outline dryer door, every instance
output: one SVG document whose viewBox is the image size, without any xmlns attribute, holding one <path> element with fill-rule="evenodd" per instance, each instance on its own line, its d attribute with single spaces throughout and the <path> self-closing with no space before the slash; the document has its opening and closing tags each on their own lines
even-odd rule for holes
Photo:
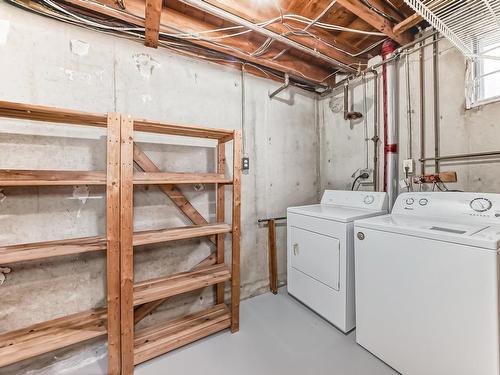
<svg viewBox="0 0 500 375">
<path fill-rule="evenodd" d="M 291 227 L 291 266 L 335 290 L 339 290 L 340 256 L 340 244 L 337 238 L 332 237 L 295 227 Z"/>
</svg>

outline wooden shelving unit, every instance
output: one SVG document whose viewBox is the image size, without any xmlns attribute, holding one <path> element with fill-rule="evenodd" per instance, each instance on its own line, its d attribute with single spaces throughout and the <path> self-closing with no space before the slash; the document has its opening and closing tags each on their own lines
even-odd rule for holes
<svg viewBox="0 0 500 375">
<path fill-rule="evenodd" d="M 120 274 L 119 270 L 120 248 L 119 240 L 120 227 L 117 213 L 119 212 L 120 172 L 119 168 L 121 115 L 117 113 L 103 114 L 92 114 L 67 110 L 0 101 L 0 117 L 64 124 L 88 126 L 107 128 L 107 171 L 5 170 L 0 170 L 0 187 L 90 185 L 106 185 L 107 225 L 105 237 L 89 237 L 0 247 L 0 265 L 94 251 L 106 251 L 107 259 L 107 307 L 82 312 L 57 319 L 37 324 L 14 331 L 0 334 L 0 367 L 7 365 L 101 336 L 108 336 L 108 374 L 120 374 Z"/>
<path fill-rule="evenodd" d="M 240 227 L 241 133 L 237 131 L 170 124 L 133 119 L 117 112 L 104 115 L 0 101 L 0 117 L 107 128 L 107 170 L 100 171 L 0 170 L 0 186 L 35 186 L 106 185 L 107 224 L 106 236 L 89 237 L 0 247 L 0 265 L 94 251 L 107 251 L 107 307 L 82 312 L 10 332 L 0 334 L 0 367 L 101 336 L 108 335 L 108 374 L 132 374 L 135 365 L 216 332 L 229 328 L 235 333 L 239 328 L 240 273 Z M 216 173 L 175 173 L 161 171 L 134 143 L 134 131 L 212 139 L 218 140 Z M 215 245 L 215 252 L 189 271 L 135 283 L 133 275 L 133 252 L 135 246 L 167 242 L 204 236 Z M 193 226 L 133 232 L 133 185 L 157 185 L 192 222 Z M 214 285 L 216 286 L 216 305 L 200 312 L 136 331 L 134 326 L 170 297 Z M 216 184 L 217 200 L 216 215 L 217 223 L 210 223 L 194 208 L 176 184 Z M 233 165 L 232 178 L 226 178 L 225 161 L 225 143 L 233 141 Z M 232 186 L 232 224 L 225 224 L 225 188 L 228 184 Z M 224 236 L 232 234 L 232 257 L 230 267 L 224 263 Z M 225 305 L 225 284 L 231 282 L 231 301 Z M 134 164 L 142 170 L 134 172 Z"/>
<path fill-rule="evenodd" d="M 128 123 L 124 123 L 121 130 L 122 145 L 121 151 L 121 292 L 122 374 L 132 374 L 134 365 L 229 327 L 235 333 L 239 328 L 240 270 L 240 184 L 241 136 L 239 131 L 184 126 L 129 119 Z M 217 140 L 217 170 L 213 173 L 176 173 L 161 171 L 134 143 L 134 131 L 149 132 Z M 200 237 L 206 237 L 216 245 L 215 254 L 190 271 L 135 283 L 133 273 L 133 258 L 134 246 Z M 157 185 L 195 225 L 186 227 L 133 233 L 133 185 Z M 170 297 L 216 285 L 216 306 L 196 314 L 153 326 L 136 332 L 133 326 Z M 216 184 L 217 198 L 216 223 L 210 224 L 201 216 L 183 195 L 176 184 Z M 227 185 L 232 185 L 233 197 L 232 225 L 224 224 L 224 192 Z M 233 165 L 232 178 L 226 177 L 225 164 L 225 143 L 233 140 Z M 227 233 L 232 233 L 232 256 L 231 267 L 226 266 L 224 258 L 224 238 Z M 231 280 L 231 300 L 229 306 L 225 306 L 224 285 Z M 134 171 L 134 163 L 143 171 Z"/>
</svg>

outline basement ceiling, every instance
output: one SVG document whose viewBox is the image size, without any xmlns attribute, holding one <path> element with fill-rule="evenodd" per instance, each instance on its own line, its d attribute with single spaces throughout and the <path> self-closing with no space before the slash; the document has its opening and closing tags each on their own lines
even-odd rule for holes
<svg viewBox="0 0 500 375">
<path fill-rule="evenodd" d="M 286 73 L 296 83 L 314 89 L 332 84 L 337 73 L 351 73 L 364 69 L 369 58 L 379 54 L 381 45 L 388 38 L 400 45 L 410 42 L 413 38 L 414 26 L 423 20 L 402 0 L 317 0 L 311 1 L 293 0 L 81 0 L 8 0 L 26 9 L 67 22 L 129 37 L 142 39 L 150 48 L 163 47 L 223 64 L 233 65 L 255 74 L 269 78 L 282 80 Z"/>
</svg>

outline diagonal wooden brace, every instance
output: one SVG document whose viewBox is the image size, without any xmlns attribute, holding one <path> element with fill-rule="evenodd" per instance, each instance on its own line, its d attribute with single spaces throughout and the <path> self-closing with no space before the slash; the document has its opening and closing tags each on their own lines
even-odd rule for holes
<svg viewBox="0 0 500 375">
<path fill-rule="evenodd" d="M 158 185 L 161 191 L 167 195 L 172 201 L 193 223 L 198 225 L 203 224 L 207 224 L 207 220 L 200 214 L 184 195 L 180 189 L 175 185 Z M 134 162 L 145 172 L 162 172 L 147 155 L 134 143 Z M 215 244 L 216 242 L 215 236 L 210 236 L 210 241 Z"/>
</svg>

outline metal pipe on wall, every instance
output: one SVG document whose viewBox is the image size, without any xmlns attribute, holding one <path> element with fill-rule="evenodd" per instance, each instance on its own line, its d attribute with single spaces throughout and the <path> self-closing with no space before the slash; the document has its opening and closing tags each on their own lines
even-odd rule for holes
<svg viewBox="0 0 500 375">
<path fill-rule="evenodd" d="M 383 64 L 383 88 L 384 122 L 384 191 L 388 192 L 389 204 L 391 210 L 398 195 L 398 141 L 396 101 L 396 66 L 394 62 L 386 64 Z M 384 60 L 391 59 L 395 50 L 395 44 L 391 41 L 387 40 L 382 47 L 382 55 Z"/>
<path fill-rule="evenodd" d="M 362 78 L 363 84 L 363 129 L 364 133 L 365 165 L 365 169 L 369 169 L 369 147 L 368 143 L 369 141 L 368 134 L 367 111 L 367 87 L 366 74 L 364 73 Z"/>
<path fill-rule="evenodd" d="M 412 119 L 411 95 L 410 78 L 410 65 L 409 54 L 406 54 L 405 58 L 406 76 L 406 92 L 407 114 L 407 134 L 408 132 L 407 157 L 409 159 L 413 159 L 413 150 Z"/>
<path fill-rule="evenodd" d="M 378 101 L 379 96 L 378 87 L 378 73 L 374 68 L 367 73 L 373 73 L 373 83 L 374 87 L 373 100 L 374 115 L 373 128 L 373 135 L 372 139 L 374 148 L 373 155 L 373 183 L 374 191 L 379 191 L 379 162 L 378 158 L 379 152 L 379 144 L 380 140 L 379 135 L 379 106 Z"/>
<path fill-rule="evenodd" d="M 439 57 L 438 44 L 437 42 L 433 44 L 433 97 L 434 103 L 433 107 L 434 113 L 434 154 L 435 158 L 438 158 L 440 153 L 440 125 L 439 92 Z M 439 173 L 440 167 L 439 159 L 436 159 L 435 166 L 435 173 Z M 437 35 L 433 35 L 433 41 L 436 41 Z"/>
<path fill-rule="evenodd" d="M 425 162 L 421 161 L 425 158 L 425 69 L 424 48 L 421 48 L 419 55 L 419 90 L 420 110 L 420 114 L 419 118 L 420 122 L 420 136 L 420 161 L 421 159 L 420 168 L 420 174 L 425 176 Z M 424 41 L 421 42 L 424 44 Z"/>
</svg>

